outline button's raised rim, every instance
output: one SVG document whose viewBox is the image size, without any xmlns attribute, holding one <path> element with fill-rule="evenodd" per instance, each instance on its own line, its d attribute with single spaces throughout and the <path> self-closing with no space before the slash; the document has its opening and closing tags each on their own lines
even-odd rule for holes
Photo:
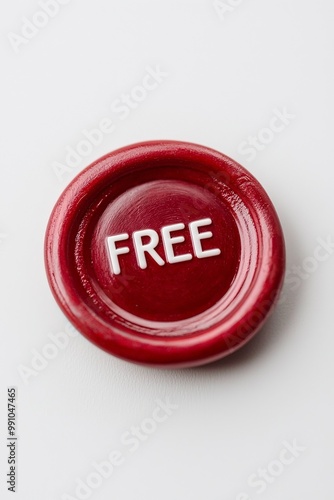
<svg viewBox="0 0 334 500">
<path fill-rule="evenodd" d="M 218 359 L 236 350 L 252 338 L 262 325 L 276 303 L 283 280 L 285 265 L 285 253 L 283 233 L 275 210 L 268 196 L 260 184 L 247 170 L 227 156 L 212 149 L 195 144 L 176 141 L 150 141 L 134 144 L 114 151 L 97 160 L 76 176 L 59 198 L 49 220 L 45 240 L 45 262 L 48 279 L 51 289 L 62 310 L 78 330 L 94 343 L 108 352 L 125 359 L 140 363 L 161 366 L 194 366 Z M 66 240 L 71 233 L 73 220 L 78 217 L 78 208 L 83 206 L 88 193 L 97 195 L 101 186 L 127 169 L 133 169 L 138 161 L 162 160 L 170 157 L 179 157 L 181 161 L 195 159 L 203 162 L 203 168 L 219 169 L 226 181 L 238 187 L 254 216 L 260 248 L 259 270 L 250 292 L 233 316 L 224 324 L 218 323 L 187 336 L 182 335 L 170 337 L 145 335 L 111 323 L 107 324 L 81 300 L 71 280 L 70 271 L 66 265 Z M 268 242 L 270 242 L 270 256 L 268 252 Z"/>
</svg>

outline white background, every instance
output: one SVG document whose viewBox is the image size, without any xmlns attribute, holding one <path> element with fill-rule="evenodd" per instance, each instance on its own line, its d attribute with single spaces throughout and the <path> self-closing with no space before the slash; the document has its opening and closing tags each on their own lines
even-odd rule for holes
<svg viewBox="0 0 334 500">
<path fill-rule="evenodd" d="M 127 1 L 105 0 L 71 0 L 26 43 L 21 41 L 16 51 L 7 34 L 20 35 L 24 22 L 41 10 L 36 0 L 3 1 L 0 18 L 1 90 L 0 170 L 1 362 L 0 451 L 1 497 L 23 500 L 55 500 L 76 497 L 77 477 L 84 481 L 94 470 L 92 463 L 104 461 L 112 450 L 121 450 L 125 462 L 87 498 L 126 500 L 237 500 L 295 500 L 334 499 L 333 406 L 333 291 L 334 253 L 322 251 L 322 261 L 313 259 L 320 239 L 333 238 L 333 38 L 334 8 L 332 0 L 226 0 L 225 5 L 233 5 L 226 14 L 214 8 L 212 0 Z M 246 348 L 218 363 L 198 369 L 169 371 L 141 367 L 113 358 L 77 335 L 44 368 L 22 378 L 22 366 L 31 369 L 36 350 L 42 354 L 51 333 L 63 332 L 68 326 L 47 285 L 43 261 L 43 238 L 51 209 L 70 179 L 97 157 L 123 145 L 149 139 L 175 139 L 196 142 L 224 152 L 246 166 L 264 186 L 277 208 L 286 238 L 288 275 L 281 304 L 260 334 Z M 18 442 L 18 478 L 16 495 L 7 491 L 6 408 L 7 386 L 17 386 Z M 55 172 L 55 162 L 65 163 L 66 147 L 75 148 L 83 137 L 82 130 L 95 128 L 107 116 L 116 128 L 77 165 L 59 178 Z M 121 442 L 122 434 L 152 415 L 157 399 L 168 399 L 179 407 L 132 453 Z M 158 67 L 168 75 L 124 120 L 110 107 L 114 101 L 141 83 L 148 69 Z M 295 440 L 303 450 L 261 494 L 247 483 L 249 476 L 278 458 L 286 440 L 291 444 Z M 275 110 L 284 110 L 294 117 L 250 162 L 239 146 L 268 126 Z"/>
</svg>

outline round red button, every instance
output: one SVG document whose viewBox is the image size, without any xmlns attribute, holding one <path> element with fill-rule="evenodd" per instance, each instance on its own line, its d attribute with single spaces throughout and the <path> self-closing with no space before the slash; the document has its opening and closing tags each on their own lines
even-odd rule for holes
<svg viewBox="0 0 334 500">
<path fill-rule="evenodd" d="M 174 367 L 198 365 L 218 359 L 242 346 L 258 331 L 275 304 L 282 284 L 285 264 L 284 239 L 277 215 L 268 197 L 258 182 L 241 166 L 221 153 L 195 144 L 170 141 L 157 141 L 132 145 L 109 154 L 95 162 L 77 176 L 63 192 L 50 217 L 45 240 L 45 263 L 50 286 L 61 308 L 77 329 L 98 346 L 119 357 L 139 363 Z"/>
</svg>

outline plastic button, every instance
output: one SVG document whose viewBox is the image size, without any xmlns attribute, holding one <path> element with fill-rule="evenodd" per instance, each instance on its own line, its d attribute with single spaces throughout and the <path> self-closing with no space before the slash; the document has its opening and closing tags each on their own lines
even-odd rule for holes
<svg viewBox="0 0 334 500">
<path fill-rule="evenodd" d="M 194 144 L 171 141 L 157 141 L 132 145 L 113 152 L 98 160 L 79 174 L 64 191 L 51 214 L 45 239 L 45 260 L 49 284 L 60 307 L 77 329 L 95 344 L 110 353 L 127 360 L 150 365 L 177 367 L 199 365 L 221 358 L 245 344 L 261 327 L 276 302 L 282 284 L 285 265 L 284 239 L 276 212 L 266 193 L 256 179 L 240 165 L 219 152 Z"/>
</svg>

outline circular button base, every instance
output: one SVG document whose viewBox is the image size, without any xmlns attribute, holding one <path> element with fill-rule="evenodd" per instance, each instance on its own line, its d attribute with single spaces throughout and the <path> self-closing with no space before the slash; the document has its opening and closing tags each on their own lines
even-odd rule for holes
<svg viewBox="0 0 334 500">
<path fill-rule="evenodd" d="M 170 141 L 160 141 L 132 145 L 105 156 L 80 173 L 65 190 L 55 206 L 48 225 L 45 244 L 46 268 L 51 288 L 61 308 L 77 328 L 90 340 L 110 353 L 135 362 L 164 366 L 192 366 L 219 359 L 244 344 L 258 331 L 275 304 L 282 282 L 285 263 L 283 234 L 274 208 L 260 184 L 242 167 L 222 154 L 199 145 Z"/>
</svg>

